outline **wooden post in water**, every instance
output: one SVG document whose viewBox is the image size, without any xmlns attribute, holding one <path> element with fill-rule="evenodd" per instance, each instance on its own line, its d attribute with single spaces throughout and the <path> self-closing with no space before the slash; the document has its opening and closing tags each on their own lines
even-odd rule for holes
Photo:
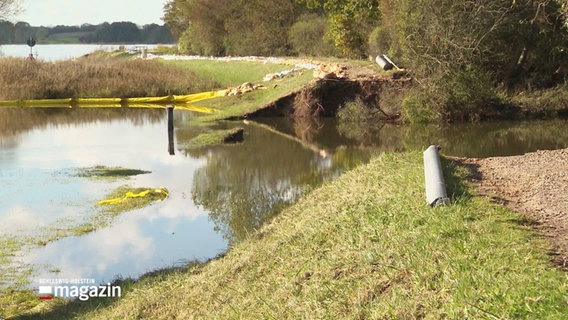
<svg viewBox="0 0 568 320">
<path fill-rule="evenodd" d="M 172 105 L 168 105 L 167 108 L 167 112 L 168 132 L 168 151 L 170 155 L 175 155 L 174 140 L 174 133 L 173 112 L 174 108 Z"/>
</svg>

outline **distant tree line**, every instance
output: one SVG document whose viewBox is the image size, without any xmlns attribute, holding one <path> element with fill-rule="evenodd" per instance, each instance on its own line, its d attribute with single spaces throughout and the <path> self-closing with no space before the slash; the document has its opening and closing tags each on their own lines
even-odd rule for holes
<svg viewBox="0 0 568 320">
<path fill-rule="evenodd" d="M 54 27 L 32 26 L 28 23 L 22 22 L 13 23 L 5 20 L 0 20 L 0 44 L 25 44 L 29 37 L 34 37 L 38 43 L 60 43 L 64 42 L 69 43 L 136 43 L 159 44 L 175 43 L 176 41 L 169 28 L 163 25 L 153 24 L 148 24 L 141 27 L 131 22 L 123 22 L 103 23 L 98 25 L 84 24 L 80 26 L 71 26 L 59 25 Z"/>
</svg>

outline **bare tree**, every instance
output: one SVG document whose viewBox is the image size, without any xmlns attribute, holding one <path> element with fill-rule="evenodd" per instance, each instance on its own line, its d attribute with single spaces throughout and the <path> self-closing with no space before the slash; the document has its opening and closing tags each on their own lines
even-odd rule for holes
<svg viewBox="0 0 568 320">
<path fill-rule="evenodd" d="M 0 19 L 6 19 L 20 12 L 21 8 L 18 0 L 0 0 Z"/>
</svg>

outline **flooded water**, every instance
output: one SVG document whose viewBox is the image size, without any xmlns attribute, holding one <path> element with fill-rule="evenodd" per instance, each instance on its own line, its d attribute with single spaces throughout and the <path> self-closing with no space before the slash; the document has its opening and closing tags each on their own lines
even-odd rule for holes
<svg viewBox="0 0 568 320">
<path fill-rule="evenodd" d="M 57 61 L 75 58 L 97 51 L 115 51 L 122 47 L 126 48 L 128 50 L 138 47 L 143 47 L 150 49 L 157 47 L 159 45 L 150 45 L 146 44 L 140 45 L 122 45 L 80 44 L 38 44 L 32 48 L 31 52 L 38 59 L 50 61 Z M 30 47 L 24 44 L 12 44 L 8 45 L 0 45 L 0 58 L 4 56 L 9 57 L 17 57 L 26 58 L 30 52 Z"/>
<path fill-rule="evenodd" d="M 348 130 L 329 119 L 311 120 L 265 119 L 243 122 L 222 122 L 209 127 L 194 126 L 190 121 L 199 114 L 180 110 L 173 111 L 174 135 L 168 135 L 167 113 L 165 109 L 106 108 L 2 108 L 0 115 L 0 238 L 8 236 L 35 236 L 84 221 L 97 212 L 97 203 L 116 187 L 127 184 L 133 187 L 167 187 L 171 196 L 164 201 L 119 215 L 110 226 L 81 236 L 66 237 L 43 246 L 32 246 L 17 255 L 16 264 L 32 268 L 31 287 L 37 287 L 37 279 L 94 279 L 101 284 L 119 277 L 136 277 L 159 268 L 175 266 L 195 259 L 203 261 L 223 253 L 232 244 L 245 238 L 283 208 L 294 202 L 303 194 L 325 181 L 336 177 L 346 170 L 368 161 L 374 152 L 424 149 L 431 144 L 440 144 L 447 155 L 475 157 L 518 154 L 541 149 L 551 149 L 568 147 L 567 121 L 492 123 L 446 127 L 429 126 L 413 127 L 386 125 L 367 130 Z M 199 148 L 189 147 L 189 141 L 201 132 L 237 127 L 245 128 L 245 141 L 239 144 Z M 120 167 L 144 170 L 151 172 L 126 179 L 90 179 L 76 175 L 77 170 L 95 166 Z"/>
<path fill-rule="evenodd" d="M 168 137 L 166 109 L 94 108 L 38 108 L 20 109 L 2 108 L 0 114 L 0 236 L 35 236 L 84 221 L 98 211 L 96 203 L 116 187 L 126 184 L 135 187 L 167 187 L 170 198 L 145 208 L 121 214 L 110 226 L 79 237 L 69 237 L 27 250 L 17 257 L 18 264 L 34 267 L 33 279 L 57 278 L 72 279 L 80 277 L 103 282 L 118 277 L 136 277 L 146 272 L 196 259 L 203 261 L 223 253 L 231 243 L 244 238 L 282 208 L 298 199 L 300 195 L 327 179 L 331 179 L 350 167 L 369 159 L 369 152 L 365 150 L 347 151 L 341 159 L 325 156 L 289 137 L 269 131 L 261 125 L 226 122 L 208 128 L 192 126 L 188 123 L 196 114 L 186 111 L 174 111 L 174 136 Z M 186 148 L 190 139 L 204 131 L 237 126 L 245 126 L 245 141 L 239 144 L 204 148 Z M 125 179 L 92 179 L 76 176 L 77 170 L 95 166 L 120 167 L 144 170 L 152 172 Z"/>
</svg>

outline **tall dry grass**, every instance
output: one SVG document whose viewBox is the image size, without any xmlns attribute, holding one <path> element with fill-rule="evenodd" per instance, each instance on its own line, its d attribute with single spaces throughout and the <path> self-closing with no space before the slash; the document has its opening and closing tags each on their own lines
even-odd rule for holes
<svg viewBox="0 0 568 320">
<path fill-rule="evenodd" d="M 0 59 L 0 100 L 99 97 L 134 97 L 161 96 L 171 94 L 184 94 L 202 91 L 206 91 L 219 86 L 215 81 L 209 80 L 190 71 L 177 68 L 159 61 L 150 60 L 126 59 L 94 54 L 79 59 L 56 62 L 34 61 L 12 58 L 6 58 Z"/>
</svg>

